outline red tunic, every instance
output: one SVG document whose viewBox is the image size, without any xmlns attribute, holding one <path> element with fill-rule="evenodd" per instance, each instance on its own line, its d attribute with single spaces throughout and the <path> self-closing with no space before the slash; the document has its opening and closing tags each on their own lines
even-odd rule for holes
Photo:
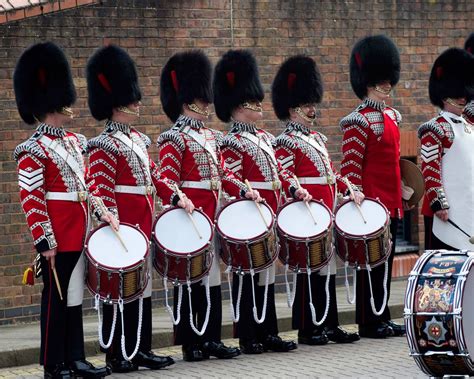
<svg viewBox="0 0 474 379">
<path fill-rule="evenodd" d="M 422 171 L 425 183 L 425 195 L 422 210 L 423 215 L 432 217 L 435 211 L 449 208 L 442 182 L 441 168 L 442 158 L 447 149 L 451 148 L 454 138 L 454 134 L 451 126 L 443 116 L 439 116 L 421 125 L 418 129 L 418 135 L 421 141 L 421 148 L 420 152 L 421 158 Z"/>
<path fill-rule="evenodd" d="M 341 174 L 351 180 L 351 182 L 362 190 L 366 196 L 380 199 L 390 212 L 390 216 L 401 218 L 403 214 L 401 190 L 401 177 L 399 164 L 400 156 L 400 133 L 398 127 L 401 117 L 398 111 L 372 99 L 366 98 L 363 103 L 350 114 L 341 120 L 340 125 L 343 132 L 343 140 L 342 144 L 343 158 L 341 165 Z"/>
<path fill-rule="evenodd" d="M 302 182 L 306 178 L 318 179 L 327 183 L 315 184 L 301 184 L 316 200 L 321 200 L 331 209 L 333 209 L 336 190 L 343 194 L 347 191 L 347 187 L 343 180 L 341 175 L 334 170 L 332 162 L 329 157 L 326 146 L 327 138 L 322 134 L 316 131 L 312 131 L 307 127 L 295 122 L 289 122 L 281 135 L 277 137 L 275 153 L 278 160 L 282 167 L 298 177 Z M 312 140 L 314 144 L 307 142 Z M 315 147 L 314 143 L 321 148 Z"/>
<path fill-rule="evenodd" d="M 244 182 L 246 178 L 249 182 L 266 182 L 269 187 L 273 184 L 274 189 L 262 189 L 256 188 L 275 213 L 280 203 L 280 186 L 287 197 L 291 196 L 297 188 L 296 184 L 290 173 L 281 166 L 276 159 L 273 149 L 275 142 L 275 137 L 269 133 L 255 127 L 255 125 L 238 122 L 234 122 L 230 131 L 222 141 L 222 154 L 224 158 L 226 167 L 233 172 L 236 178 Z M 244 136 L 248 133 L 260 146 Z M 261 148 L 264 143 L 267 148 Z"/>
<path fill-rule="evenodd" d="M 157 167 L 149 157 L 147 150 L 151 143 L 150 138 L 136 130 L 129 125 L 119 123 L 112 121 L 107 121 L 104 132 L 97 137 L 90 140 L 88 144 L 89 152 L 89 168 L 88 183 L 89 189 L 92 194 L 101 198 L 105 206 L 123 222 L 138 225 L 148 238 L 150 239 L 153 219 L 154 205 L 153 194 L 154 190 L 153 185 L 157 188 L 163 183 L 159 178 Z M 147 162 L 142 161 L 138 155 L 128 146 L 116 137 L 122 133 L 141 150 Z M 126 192 L 135 187 L 137 191 L 144 191 L 140 195 Z M 94 210 L 98 215 L 102 213 L 100 207 L 94 206 Z"/>
<path fill-rule="evenodd" d="M 39 253 L 55 248 L 60 252 L 82 251 L 87 227 L 87 214 L 88 210 L 86 201 L 46 200 L 46 193 L 61 193 L 82 192 L 86 190 L 77 175 L 58 153 L 46 147 L 43 136 L 55 141 L 76 161 L 83 180 L 85 171 L 83 157 L 86 147 L 86 140 L 84 136 L 44 124 L 40 124 L 31 138 L 16 147 L 13 158 L 18 162 L 18 169 L 21 204 L 26 216 L 27 222 L 32 234 L 34 245 Z"/>
<path fill-rule="evenodd" d="M 234 178 L 233 174 L 225 168 L 219 146 L 219 142 L 223 137 L 222 132 L 211 129 L 205 127 L 203 122 L 181 115 L 171 129 L 161 134 L 158 139 L 159 153 L 159 164 L 161 176 L 171 184 L 177 184 L 197 208 L 202 208 L 203 212 L 213 221 L 215 217 L 218 203 L 219 184 L 222 188 L 223 196 L 239 197 L 246 189 L 245 185 Z M 158 189 L 164 204 L 175 204 L 177 200 L 177 195 L 174 190 L 163 183 Z M 208 188 L 191 188 L 188 186 L 203 186 L 209 182 Z M 196 136 L 202 144 L 192 136 Z M 213 152 L 212 155 L 207 149 Z"/>
</svg>

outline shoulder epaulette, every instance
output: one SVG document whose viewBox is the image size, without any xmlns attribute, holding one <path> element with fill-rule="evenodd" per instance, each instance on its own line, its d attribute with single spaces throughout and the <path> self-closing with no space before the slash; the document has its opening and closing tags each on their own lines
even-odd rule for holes
<svg viewBox="0 0 474 379">
<path fill-rule="evenodd" d="M 145 145 L 147 149 L 151 146 L 152 142 L 150 138 L 145 134 L 140 132 L 138 132 Z"/>
<path fill-rule="evenodd" d="M 464 109 L 464 113 L 468 116 L 470 117 L 474 117 L 474 101 L 472 101 L 468 103 Z"/>
<path fill-rule="evenodd" d="M 297 148 L 297 145 L 293 137 L 284 132 L 277 136 L 275 141 L 276 145 L 277 146 L 281 146 L 286 147 L 293 150 Z"/>
<path fill-rule="evenodd" d="M 418 137 L 421 138 L 424 133 L 428 131 L 431 131 L 441 138 L 445 137 L 445 131 L 444 129 L 437 120 L 437 118 L 434 118 L 418 127 Z"/>
<path fill-rule="evenodd" d="M 224 138 L 224 134 L 222 131 L 214 129 L 210 129 L 212 132 L 216 141 L 216 145 L 220 147 L 222 144 Z"/>
<path fill-rule="evenodd" d="M 319 132 L 315 132 L 315 136 L 319 137 L 325 145 L 326 143 L 327 145 L 328 138 L 323 134 Z"/>
<path fill-rule="evenodd" d="M 401 113 L 397 110 L 393 108 L 389 108 L 395 113 L 397 123 L 400 124 L 402 122 L 402 118 Z"/>
<path fill-rule="evenodd" d="M 182 151 L 186 150 L 185 149 L 185 142 L 183 137 L 178 126 L 175 126 L 170 129 L 160 134 L 157 140 L 157 144 L 160 146 L 162 144 L 166 141 L 171 141 L 175 143 L 179 148 Z"/>
<path fill-rule="evenodd" d="M 263 133 L 264 135 L 269 141 L 272 146 L 275 146 L 276 144 L 276 139 L 274 135 L 269 132 L 268 132 L 265 130 L 260 129 Z"/>
<path fill-rule="evenodd" d="M 112 137 L 110 137 L 110 135 L 106 133 L 103 133 L 98 136 L 89 140 L 87 144 L 88 151 L 90 151 L 95 148 L 100 148 L 115 154 L 118 154 L 119 152 L 118 148 Z"/>
<path fill-rule="evenodd" d="M 83 134 L 76 133 L 72 133 L 75 135 L 82 150 L 82 153 L 86 153 L 87 151 L 88 144 L 87 139 Z"/>
<path fill-rule="evenodd" d="M 27 140 L 20 144 L 16 147 L 13 153 L 13 159 L 18 162 L 19 157 L 24 153 L 29 153 L 37 157 L 42 159 L 46 159 L 47 157 L 44 151 L 38 141 L 42 134 L 37 132 L 31 137 Z"/>
<path fill-rule="evenodd" d="M 340 127 L 343 132 L 345 128 L 349 126 L 356 125 L 360 126 L 364 128 L 368 128 L 369 127 L 369 123 L 366 118 L 360 113 L 356 111 L 354 111 L 340 121 Z"/>
<path fill-rule="evenodd" d="M 227 146 L 235 149 L 239 151 L 243 150 L 243 146 L 240 140 L 234 133 L 230 132 L 222 138 L 221 147 L 222 148 Z"/>
</svg>

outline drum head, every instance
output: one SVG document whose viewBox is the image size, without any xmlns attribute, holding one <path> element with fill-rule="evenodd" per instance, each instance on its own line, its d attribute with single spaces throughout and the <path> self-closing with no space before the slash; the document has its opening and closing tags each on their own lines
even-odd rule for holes
<svg viewBox="0 0 474 379">
<path fill-rule="evenodd" d="M 218 217 L 217 222 L 217 227 L 222 235 L 234 240 L 252 240 L 266 233 L 273 223 L 273 216 L 271 210 L 268 205 L 260 202 L 260 208 L 266 221 L 266 226 L 253 200 L 241 200 L 231 203 L 223 208 Z"/>
<path fill-rule="evenodd" d="M 474 361 L 474 298 L 473 294 L 474 288 L 474 270 L 471 265 L 471 268 L 468 274 L 463 291 L 462 302 L 462 327 L 465 341 L 469 355 L 472 361 Z"/>
<path fill-rule="evenodd" d="M 174 254 L 188 254 L 202 250 L 211 240 L 213 235 L 212 226 L 208 218 L 202 213 L 196 210 L 191 214 L 202 238 L 200 238 L 195 229 L 192 222 L 184 209 L 180 208 L 174 208 L 161 214 L 155 223 L 154 234 L 156 241 L 165 249 Z"/>
<path fill-rule="evenodd" d="M 377 201 L 369 199 L 365 199 L 361 205 L 362 212 L 367 223 L 365 223 L 353 200 L 345 203 L 336 211 L 335 218 L 335 226 L 341 231 L 347 234 L 355 236 L 360 236 L 371 235 L 384 227 L 388 219 L 387 209 Z"/>
<path fill-rule="evenodd" d="M 314 201 L 308 203 L 317 224 L 315 224 L 306 206 L 303 201 L 295 201 L 283 207 L 280 211 L 277 218 L 277 226 L 282 232 L 292 237 L 299 238 L 308 238 L 317 236 L 328 230 L 332 222 L 331 214 L 326 207 Z"/>
<path fill-rule="evenodd" d="M 148 241 L 144 234 L 131 225 L 120 224 L 119 233 L 126 246 L 128 251 L 124 249 L 120 241 L 112 230 L 110 226 L 103 226 L 93 231 L 89 238 L 87 245 L 87 253 L 100 267 L 117 269 L 130 267 L 143 260 L 148 252 Z"/>
</svg>

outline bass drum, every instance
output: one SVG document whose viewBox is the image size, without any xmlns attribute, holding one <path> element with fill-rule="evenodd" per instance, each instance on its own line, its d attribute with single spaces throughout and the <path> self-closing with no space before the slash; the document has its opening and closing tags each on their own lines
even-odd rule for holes
<svg viewBox="0 0 474 379">
<path fill-rule="evenodd" d="M 474 274 L 472 268 L 474 260 L 474 252 L 461 251 L 433 250 L 424 253 L 417 261 L 409 277 L 405 299 L 405 323 L 410 354 L 423 372 L 430 376 L 442 377 L 446 375 L 474 375 L 474 363 L 471 357 L 474 352 Z"/>
</svg>

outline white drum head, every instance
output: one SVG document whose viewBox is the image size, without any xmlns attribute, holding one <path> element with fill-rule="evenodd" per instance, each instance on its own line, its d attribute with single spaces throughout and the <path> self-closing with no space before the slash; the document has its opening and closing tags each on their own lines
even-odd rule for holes
<svg viewBox="0 0 474 379">
<path fill-rule="evenodd" d="M 192 222 L 184 209 L 180 208 L 174 208 L 162 214 L 158 219 L 155 225 L 154 233 L 156 241 L 165 249 L 173 253 L 183 254 L 187 254 L 202 250 L 212 238 L 212 227 L 207 217 L 199 212 L 195 211 L 191 214 L 202 238 L 199 237 L 194 227 Z"/>
<path fill-rule="evenodd" d="M 260 214 L 254 201 L 250 200 L 243 200 L 232 203 L 224 208 L 218 216 L 217 223 L 220 232 L 230 239 L 239 240 L 251 240 L 265 233 L 272 226 L 273 218 L 272 212 L 268 206 L 260 202 L 260 208 L 264 216 L 266 222 L 266 226 Z"/>
<path fill-rule="evenodd" d="M 462 302 L 462 327 L 464 338 L 470 358 L 474 362 L 474 298 L 473 294 L 474 288 L 474 270 L 471 265 L 470 271 L 467 276 L 467 277 L 463 291 Z M 458 283 L 459 286 L 459 280 Z"/>
<path fill-rule="evenodd" d="M 280 230 L 292 237 L 301 238 L 311 237 L 319 235 L 327 230 L 331 224 L 331 215 L 327 208 L 316 202 L 309 202 L 310 209 L 316 221 L 315 225 L 312 217 L 303 201 L 298 201 L 290 204 L 281 209 L 278 215 L 277 224 Z"/>
<path fill-rule="evenodd" d="M 118 231 L 128 250 L 126 252 L 118 238 L 112 230 L 110 226 L 106 226 L 98 229 L 89 237 L 87 250 L 91 258 L 99 264 L 99 266 L 118 269 L 132 266 L 139 262 L 145 257 L 148 247 L 148 241 L 140 231 L 130 226 L 121 224 Z"/>
<path fill-rule="evenodd" d="M 364 223 L 364 221 L 354 202 L 350 201 L 344 204 L 336 211 L 335 218 L 335 223 L 340 230 L 350 235 L 359 236 L 370 235 L 379 230 L 385 225 L 388 216 L 386 210 L 382 205 L 375 201 L 370 199 L 365 199 L 361 205 L 362 212 L 367 223 Z"/>
</svg>

